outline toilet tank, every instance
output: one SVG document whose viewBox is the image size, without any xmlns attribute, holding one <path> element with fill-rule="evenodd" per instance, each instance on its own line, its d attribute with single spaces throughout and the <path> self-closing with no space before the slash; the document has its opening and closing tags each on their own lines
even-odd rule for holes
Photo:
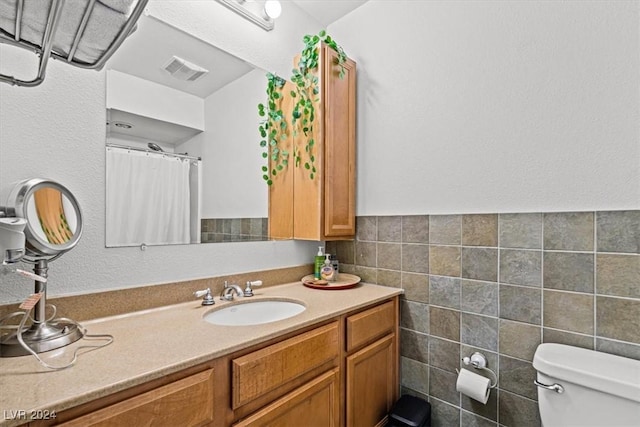
<svg viewBox="0 0 640 427">
<path fill-rule="evenodd" d="M 640 427 L 640 361 L 609 354 L 561 344 L 545 343 L 538 346 L 534 356 L 533 365 L 537 372 L 537 381 L 548 386 L 560 385 L 563 389 L 561 393 L 538 386 L 538 405 L 543 427 Z"/>
</svg>

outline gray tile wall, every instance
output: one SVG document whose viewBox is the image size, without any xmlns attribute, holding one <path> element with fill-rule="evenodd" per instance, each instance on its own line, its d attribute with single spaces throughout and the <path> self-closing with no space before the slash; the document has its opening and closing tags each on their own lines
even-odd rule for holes
<svg viewBox="0 0 640 427">
<path fill-rule="evenodd" d="M 523 427 L 540 425 L 532 361 L 536 346 L 542 342 L 557 342 L 640 359 L 640 211 L 358 217 L 356 241 L 327 243 L 327 252 L 337 254 L 343 271 L 359 275 L 365 282 L 404 288 L 401 322 L 401 391 L 424 397 L 432 403 L 433 426 L 492 426 Z M 485 406 L 456 392 L 455 385 L 460 359 L 478 350 L 487 355 L 489 366 L 499 374 L 499 385 Z"/>
<path fill-rule="evenodd" d="M 209 218 L 205 219 L 201 219 L 201 243 L 249 241 L 259 241 L 268 240 L 268 218 Z"/>
</svg>

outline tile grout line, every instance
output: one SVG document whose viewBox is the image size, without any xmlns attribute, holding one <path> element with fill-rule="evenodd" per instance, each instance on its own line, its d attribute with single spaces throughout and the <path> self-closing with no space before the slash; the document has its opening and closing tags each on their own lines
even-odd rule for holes
<svg viewBox="0 0 640 427">
<path fill-rule="evenodd" d="M 545 288 L 544 277 L 545 270 L 544 268 L 546 255 L 545 248 L 544 240 L 545 218 L 545 214 L 541 212 L 540 244 L 542 249 L 541 272 L 541 280 L 540 284 L 541 290 L 541 297 L 540 304 L 541 310 L 540 333 L 540 343 L 544 343 L 544 326 L 545 328 L 544 303 Z"/>
<path fill-rule="evenodd" d="M 497 234 L 498 256 L 497 263 L 498 261 L 497 274 L 498 289 L 497 308 L 498 321 L 497 330 L 497 365 L 495 374 L 496 376 L 496 424 L 500 424 L 500 399 L 499 399 L 501 391 L 500 378 L 501 377 L 500 372 L 500 325 L 501 321 L 500 304 L 500 293 L 501 271 L 501 255 L 502 251 L 500 234 L 501 228 L 501 214 L 498 214 L 497 222 L 498 220 Z"/>
<path fill-rule="evenodd" d="M 593 349 L 597 351 L 597 298 L 598 291 L 597 274 L 597 251 L 598 247 L 597 240 L 597 220 L 598 216 L 596 210 L 593 213 L 593 261 L 594 265 L 593 276 L 593 319 Z"/>
<path fill-rule="evenodd" d="M 459 226 L 458 233 L 459 231 L 460 253 L 460 274 L 462 277 L 462 255 L 463 233 L 463 215 L 459 215 Z M 461 358 L 462 336 L 462 315 L 460 315 L 458 321 L 458 326 L 459 330 L 458 337 L 458 347 L 459 351 L 457 365 L 461 367 Z M 458 392 L 458 406 L 459 426 L 464 427 L 462 424 L 462 393 Z M 458 299 L 461 305 L 461 285 L 458 291 Z"/>
</svg>

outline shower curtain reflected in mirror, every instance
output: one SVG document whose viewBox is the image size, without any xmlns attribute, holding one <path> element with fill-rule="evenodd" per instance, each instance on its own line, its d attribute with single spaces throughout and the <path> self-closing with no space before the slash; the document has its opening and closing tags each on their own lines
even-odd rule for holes
<svg viewBox="0 0 640 427">
<path fill-rule="evenodd" d="M 200 176 L 200 161 L 172 156 L 166 154 L 145 152 L 112 147 L 106 147 L 106 247 L 126 246 L 197 243 L 200 222 L 198 193 L 199 179 L 192 178 Z"/>
</svg>

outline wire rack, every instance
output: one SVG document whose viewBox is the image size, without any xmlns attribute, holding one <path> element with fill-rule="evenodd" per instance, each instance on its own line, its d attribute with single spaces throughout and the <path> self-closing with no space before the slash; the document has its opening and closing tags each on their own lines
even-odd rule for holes
<svg viewBox="0 0 640 427">
<path fill-rule="evenodd" d="M 36 86 L 43 82 L 49 59 L 53 58 L 81 68 L 94 69 L 101 69 L 126 38 L 135 28 L 135 24 L 145 8 L 149 0 L 138 0 L 135 4 L 123 25 L 119 28 L 115 37 L 100 53 L 96 59 L 88 60 L 81 60 L 77 58 L 78 47 L 82 45 L 87 25 L 96 9 L 96 3 L 100 3 L 100 0 L 88 0 L 82 1 L 74 0 L 66 6 L 73 8 L 84 8 L 71 45 L 68 49 L 54 48 L 56 32 L 61 22 L 66 18 L 63 9 L 65 5 L 65 0 L 12 0 L 15 5 L 15 18 L 12 28 L 0 28 L 0 43 L 5 43 L 32 51 L 39 57 L 37 73 L 35 78 L 31 80 L 23 79 L 0 73 L 0 82 L 21 86 L 31 87 Z M 46 12 L 46 25 L 41 30 L 42 35 L 40 44 L 24 39 L 25 16 L 24 11 L 26 2 L 31 2 L 29 6 L 37 5 L 37 7 L 48 8 Z M 6 6 L 12 2 L 9 0 L 0 0 L 4 2 Z"/>
</svg>

